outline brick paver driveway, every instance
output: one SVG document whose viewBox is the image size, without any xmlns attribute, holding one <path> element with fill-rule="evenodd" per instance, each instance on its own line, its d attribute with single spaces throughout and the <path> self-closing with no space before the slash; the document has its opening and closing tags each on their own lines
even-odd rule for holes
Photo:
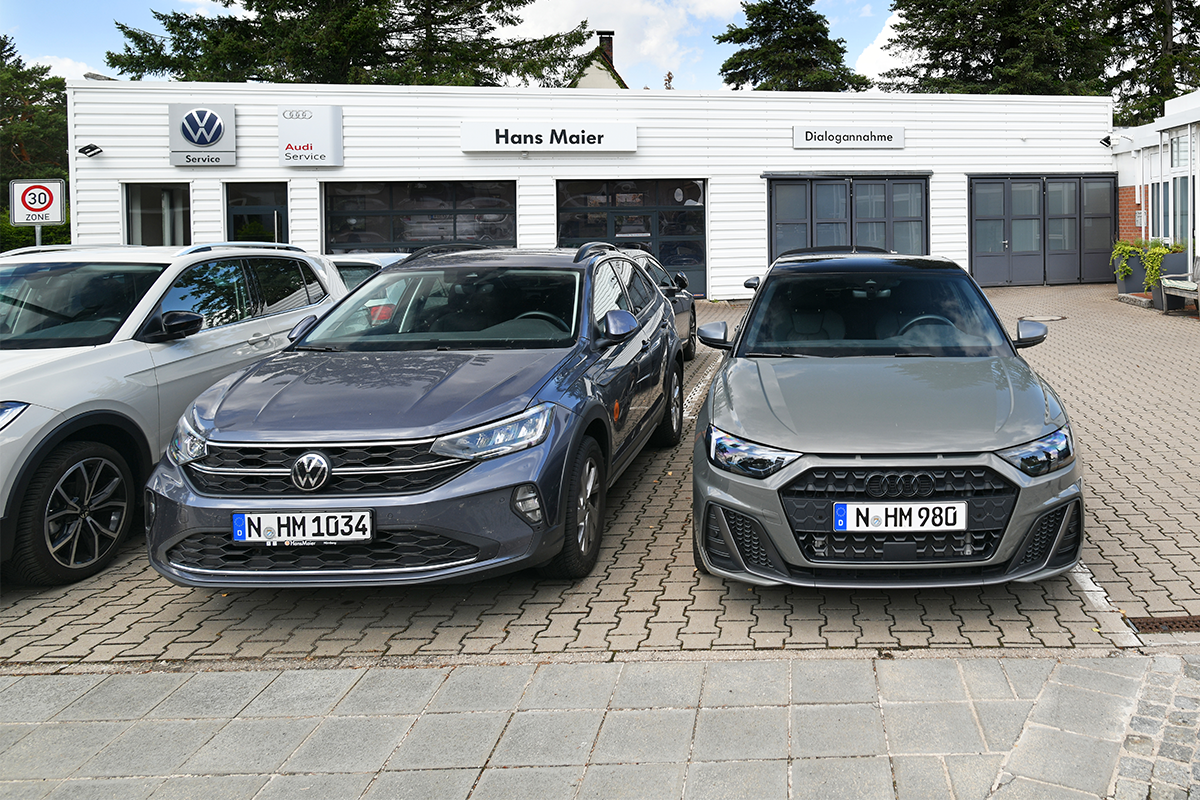
<svg viewBox="0 0 1200 800">
<path fill-rule="evenodd" d="M 1054 317 L 1046 343 L 1023 353 L 1063 396 L 1073 417 L 1086 466 L 1087 538 L 1081 570 L 1040 584 L 947 590 L 867 591 L 760 588 L 697 575 L 691 562 L 690 418 L 683 445 L 671 451 L 646 450 L 610 492 L 609 522 L 599 562 L 591 577 L 572 585 L 524 572 L 471 585 L 359 590 L 202 590 L 173 586 L 148 567 L 141 542 L 131 542 L 112 570 L 74 586 L 36 590 L 4 585 L 0 605 L 0 669 L 10 672 L 92 668 L 96 662 L 211 661 L 254 659 L 317 659 L 323 665 L 507 659 L 519 654 L 591 659 L 652 657 L 665 651 L 776 650 L 782 648 L 858 648 L 875 653 L 904 648 L 1105 648 L 1153 643 L 1154 636 L 1135 636 L 1120 615 L 1200 615 L 1200 325 L 1195 316 L 1171 316 L 1117 302 L 1113 285 L 992 289 L 989 294 L 1011 331 L 1018 316 Z M 719 357 L 703 346 L 685 371 L 692 419 Z M 740 319 L 744 304 L 702 303 L 702 321 Z"/>
</svg>

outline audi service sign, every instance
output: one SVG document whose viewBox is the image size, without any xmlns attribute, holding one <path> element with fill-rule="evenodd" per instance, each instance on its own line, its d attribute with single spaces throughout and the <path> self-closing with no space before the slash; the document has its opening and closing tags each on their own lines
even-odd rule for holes
<svg viewBox="0 0 1200 800">
<path fill-rule="evenodd" d="M 316 106 L 299 103 L 278 106 L 278 147 L 279 165 L 287 167 L 316 167 L 343 166 L 342 108 L 338 106 Z"/>
<path fill-rule="evenodd" d="M 65 221 L 65 185 L 62 179 L 40 180 L 10 180 L 10 221 L 13 226 L 23 226 L 62 225 Z"/>
<path fill-rule="evenodd" d="M 170 133 L 170 163 L 175 166 L 230 166 L 236 164 L 235 107 L 229 104 L 169 104 Z"/>
</svg>

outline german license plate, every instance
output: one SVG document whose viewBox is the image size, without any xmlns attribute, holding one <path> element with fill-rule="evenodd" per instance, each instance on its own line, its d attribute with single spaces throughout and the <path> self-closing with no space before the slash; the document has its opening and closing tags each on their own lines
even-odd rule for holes
<svg viewBox="0 0 1200 800">
<path fill-rule="evenodd" d="M 371 541 L 373 534 L 373 520 L 371 511 L 330 511 L 313 513 L 269 513 L 263 514 L 233 513 L 233 539 L 234 543 L 259 544 L 316 544 L 321 543 L 336 544 L 354 542 Z"/>
<path fill-rule="evenodd" d="M 937 530 L 950 531 L 966 531 L 967 513 L 967 502 L 951 502 L 947 503 L 834 503 L 834 531 L 878 530 L 904 532 Z"/>
</svg>

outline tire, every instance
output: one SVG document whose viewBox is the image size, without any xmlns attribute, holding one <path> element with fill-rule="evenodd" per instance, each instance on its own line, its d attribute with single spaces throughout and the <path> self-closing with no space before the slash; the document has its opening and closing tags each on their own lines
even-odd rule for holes
<svg viewBox="0 0 1200 800">
<path fill-rule="evenodd" d="M 17 582 L 34 585 L 62 584 L 80 580 L 98 573 L 110 563 L 131 526 L 135 513 L 134 480 L 125 459 L 113 448 L 97 442 L 69 442 L 55 449 L 37 469 L 26 492 L 25 499 L 18 512 L 15 545 L 11 558 L 5 565 L 5 574 Z"/>
<path fill-rule="evenodd" d="M 606 491 L 607 487 L 604 458 L 600 448 L 593 438 L 585 436 L 576 452 L 567 487 L 563 548 L 555 558 L 539 569 L 542 574 L 552 578 L 579 579 L 587 576 L 595 566 L 605 522 Z"/>
<path fill-rule="evenodd" d="M 685 361 L 690 361 L 695 358 L 697 350 L 697 321 L 694 308 L 690 316 L 689 331 L 688 337 L 685 342 L 682 351 L 683 356 Z"/>
<path fill-rule="evenodd" d="M 666 405 L 662 419 L 652 435 L 652 444 L 661 447 L 671 447 L 677 445 L 682 439 L 683 417 L 682 368 L 673 362 L 669 370 L 664 393 Z"/>
</svg>

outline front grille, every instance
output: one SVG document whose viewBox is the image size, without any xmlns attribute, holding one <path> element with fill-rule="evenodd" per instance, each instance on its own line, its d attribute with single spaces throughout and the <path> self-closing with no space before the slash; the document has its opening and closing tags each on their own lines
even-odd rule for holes
<svg viewBox="0 0 1200 800">
<path fill-rule="evenodd" d="M 1016 502 L 1018 488 L 987 467 L 944 468 L 931 469 L 817 468 L 808 470 L 780 491 L 780 498 L 798 544 L 806 559 L 814 563 L 913 563 L 976 562 L 991 559 L 999 545 Z M 836 502 L 910 502 L 964 500 L 968 508 L 967 531 L 952 532 L 833 531 L 833 509 Z M 897 483 L 892 476 L 916 472 L 921 479 L 908 482 L 920 490 L 919 494 L 880 498 L 880 486 Z"/>
<path fill-rule="evenodd" d="M 166 559 L 174 566 L 184 570 L 232 573 L 341 570 L 346 571 L 412 571 L 437 568 L 476 561 L 480 555 L 478 547 L 431 532 L 416 530 L 379 530 L 371 542 L 296 547 L 234 544 L 230 534 L 213 532 L 192 534 L 169 549 Z"/>
<path fill-rule="evenodd" d="M 220 444 L 210 443 L 205 457 L 186 466 L 184 471 L 200 493 L 220 496 L 263 496 L 388 495 L 421 493 L 436 487 L 466 472 L 475 462 L 443 457 L 430 452 L 431 440 L 408 442 L 296 445 Z M 324 486 L 312 492 L 299 489 L 291 480 L 291 467 L 301 455 L 315 451 L 323 454 L 330 462 L 330 477 Z"/>
<path fill-rule="evenodd" d="M 772 569 L 772 563 L 768 552 L 762 540 L 758 526 L 749 517 L 725 508 L 724 513 L 727 525 L 738 550 L 746 564 L 764 569 Z"/>
<path fill-rule="evenodd" d="M 1018 570 L 1030 566 L 1039 565 L 1045 562 L 1056 539 L 1068 507 L 1064 506 L 1040 517 L 1034 524 L 1028 536 L 1026 548 L 1020 560 L 1013 568 Z"/>
</svg>

